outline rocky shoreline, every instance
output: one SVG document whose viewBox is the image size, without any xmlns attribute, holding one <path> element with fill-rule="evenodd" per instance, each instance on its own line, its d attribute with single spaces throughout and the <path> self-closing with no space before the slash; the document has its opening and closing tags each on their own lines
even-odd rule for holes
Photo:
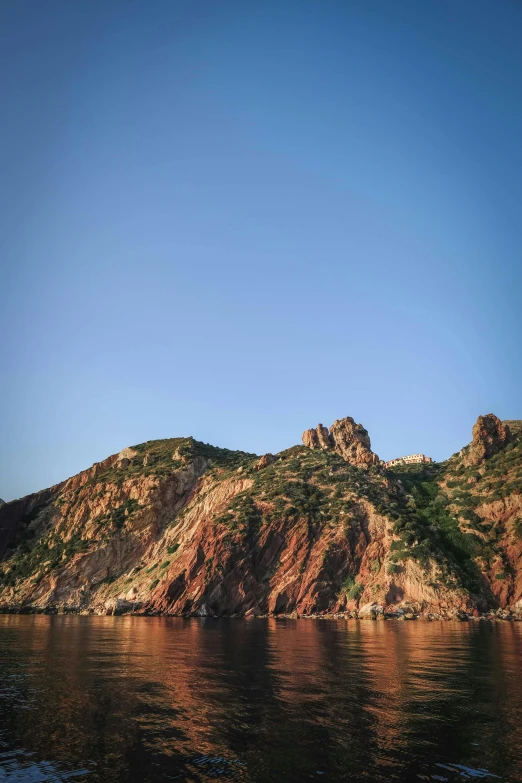
<svg viewBox="0 0 522 783">
<path fill-rule="evenodd" d="M 424 611 L 414 607 L 388 609 L 378 604 L 369 604 L 356 610 L 337 612 L 302 614 L 297 612 L 264 614 L 250 610 L 246 612 L 219 616 L 208 613 L 176 614 L 120 605 L 116 605 L 99 609 L 82 609 L 70 606 L 0 606 L 0 614 L 27 615 L 123 616 L 146 617 L 156 616 L 171 617 L 225 619 L 298 619 L 327 620 L 414 621 L 418 620 L 433 621 L 459 621 L 522 622 L 522 606 L 515 609 L 499 609 L 482 612 L 476 610 L 468 612 L 458 609 L 451 609 L 440 612 Z"/>
</svg>

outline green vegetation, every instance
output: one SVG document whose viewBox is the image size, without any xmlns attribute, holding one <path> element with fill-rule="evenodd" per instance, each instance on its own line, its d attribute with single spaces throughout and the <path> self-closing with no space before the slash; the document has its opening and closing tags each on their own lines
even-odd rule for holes
<svg viewBox="0 0 522 783">
<path fill-rule="evenodd" d="M 107 513 L 97 518 L 97 522 L 103 525 L 114 529 L 115 530 L 121 530 L 125 527 L 126 519 L 140 509 L 141 507 L 137 501 L 133 499 L 129 499 L 119 506 L 109 510 Z"/>
<path fill-rule="evenodd" d="M 44 574 L 64 565 L 76 554 L 87 551 L 93 543 L 88 540 L 82 539 L 80 533 L 75 533 L 66 542 L 55 530 L 32 542 L 29 538 L 24 539 L 16 549 L 10 559 L 2 564 L 0 574 L 0 584 L 13 587 L 17 582 L 38 574 L 38 583 L 43 578 Z"/>
<path fill-rule="evenodd" d="M 155 579 L 150 585 L 149 589 L 152 590 L 158 585 L 160 581 L 159 579 Z"/>
<path fill-rule="evenodd" d="M 344 580 L 342 584 L 340 594 L 343 595 L 348 595 L 350 591 L 353 587 L 355 583 L 353 577 L 351 576 L 347 576 Z"/>
<path fill-rule="evenodd" d="M 517 439 L 506 448 L 486 461 L 478 470 L 476 466 L 464 466 L 459 454 L 438 465 L 411 465 L 389 473 L 400 480 L 414 502 L 413 508 L 396 523 L 396 530 L 405 546 L 401 553 L 399 541 L 392 545 L 392 561 L 403 559 L 405 555 L 426 563 L 431 558 L 440 564 L 446 585 L 461 584 L 476 593 L 482 593 L 483 587 L 479 565 L 481 561 L 489 565 L 503 553 L 498 540 L 502 530 L 481 517 L 477 510 L 482 504 L 505 498 L 513 494 L 522 494 L 522 439 Z M 522 525 L 516 520 L 513 526 L 513 534 L 522 540 Z M 506 577 L 502 574 L 496 578 L 502 579 Z"/>
<path fill-rule="evenodd" d="M 230 531 L 252 536 L 258 532 L 261 524 L 261 514 L 253 498 L 249 492 L 245 492 L 238 495 L 232 500 L 226 513 L 215 521 L 228 527 Z"/>
<path fill-rule="evenodd" d="M 360 583 L 356 582 L 350 589 L 348 592 L 348 598 L 356 600 L 360 597 L 365 587 Z"/>
<path fill-rule="evenodd" d="M 340 596 L 346 596 L 348 599 L 357 600 L 364 590 L 364 586 L 357 581 L 351 576 L 349 575 L 344 580 L 341 587 Z"/>
<path fill-rule="evenodd" d="M 89 485 L 108 483 L 113 483 L 121 485 L 124 481 L 137 476 L 154 476 L 161 479 L 170 475 L 174 472 L 184 469 L 189 463 L 198 457 L 202 457 L 211 460 L 214 466 L 232 472 L 242 465 L 255 464 L 257 456 L 240 451 L 233 451 L 216 447 L 197 441 L 191 437 L 186 438 L 174 438 L 150 441 L 131 447 L 135 454 L 126 467 L 120 467 L 116 463 L 88 481 Z"/>
<path fill-rule="evenodd" d="M 394 562 L 410 557 L 427 567 L 431 560 L 435 561 L 446 575 L 455 578 L 473 592 L 481 592 L 480 573 L 474 558 L 480 553 L 482 542 L 474 533 L 462 533 L 456 516 L 449 507 L 449 498 L 442 490 L 438 482 L 444 477 L 444 465 L 410 465 L 407 470 L 393 471 L 395 477 L 400 479 L 405 490 L 415 502 L 402 508 L 402 515 L 395 523 L 395 530 L 402 542 L 394 542 L 392 558 Z"/>
</svg>

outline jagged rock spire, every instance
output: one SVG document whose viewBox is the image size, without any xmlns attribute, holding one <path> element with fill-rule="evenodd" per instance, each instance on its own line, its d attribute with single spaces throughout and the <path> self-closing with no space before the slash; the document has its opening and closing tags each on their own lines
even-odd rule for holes
<svg viewBox="0 0 522 783">
<path fill-rule="evenodd" d="M 320 423 L 316 429 L 306 430 L 301 437 L 304 445 L 312 449 L 333 450 L 348 462 L 358 467 L 367 468 L 380 462 L 378 456 L 371 451 L 371 442 L 367 431 L 361 424 L 357 424 L 353 418 L 347 417 L 335 421 L 329 430 Z"/>
<path fill-rule="evenodd" d="M 471 443 L 467 448 L 463 461 L 464 464 L 469 466 L 478 465 L 504 448 L 512 439 L 511 431 L 508 425 L 504 423 L 494 414 L 488 414 L 483 416 L 479 416 L 472 430 L 473 439 Z"/>
</svg>

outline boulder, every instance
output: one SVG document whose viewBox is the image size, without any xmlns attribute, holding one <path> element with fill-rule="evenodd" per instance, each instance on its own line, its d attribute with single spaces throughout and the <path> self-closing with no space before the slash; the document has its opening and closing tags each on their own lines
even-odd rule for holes
<svg viewBox="0 0 522 783">
<path fill-rule="evenodd" d="M 117 457 L 117 467 L 125 469 L 130 463 L 133 458 L 137 453 L 133 448 L 127 447 L 120 452 Z"/>
<path fill-rule="evenodd" d="M 360 607 L 358 611 L 358 615 L 359 619 L 370 619 L 374 620 L 378 618 L 378 616 L 381 620 L 384 616 L 384 607 L 374 602 L 371 602 Z"/>
<path fill-rule="evenodd" d="M 119 598 L 106 600 L 104 604 L 104 614 L 110 616 L 124 614 L 135 611 L 140 608 L 142 604 L 140 602 L 130 601 L 120 597 Z"/>
<path fill-rule="evenodd" d="M 274 463 L 276 459 L 274 455 L 270 453 L 266 453 L 268 454 L 263 455 L 256 464 L 255 470 L 261 470 L 269 465 Z"/>
</svg>

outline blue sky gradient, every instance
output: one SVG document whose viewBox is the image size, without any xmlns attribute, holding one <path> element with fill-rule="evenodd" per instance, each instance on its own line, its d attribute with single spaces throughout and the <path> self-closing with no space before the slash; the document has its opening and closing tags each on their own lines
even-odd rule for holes
<svg viewBox="0 0 522 783">
<path fill-rule="evenodd" d="M 420 450 L 442 460 L 468 442 L 476 415 L 493 412 L 503 418 L 521 418 L 522 256 L 522 6 L 515 2 L 419 0 L 263 0 L 262 4 L 240 0 L 76 0 L 1 1 L 0 85 L 3 105 L 0 204 L 1 289 L 0 496 L 8 500 L 59 481 L 126 446 L 149 439 L 187 435 L 225 447 L 273 453 L 299 442 L 302 430 L 349 414 L 368 428 L 374 450 L 384 459 Z"/>
</svg>

